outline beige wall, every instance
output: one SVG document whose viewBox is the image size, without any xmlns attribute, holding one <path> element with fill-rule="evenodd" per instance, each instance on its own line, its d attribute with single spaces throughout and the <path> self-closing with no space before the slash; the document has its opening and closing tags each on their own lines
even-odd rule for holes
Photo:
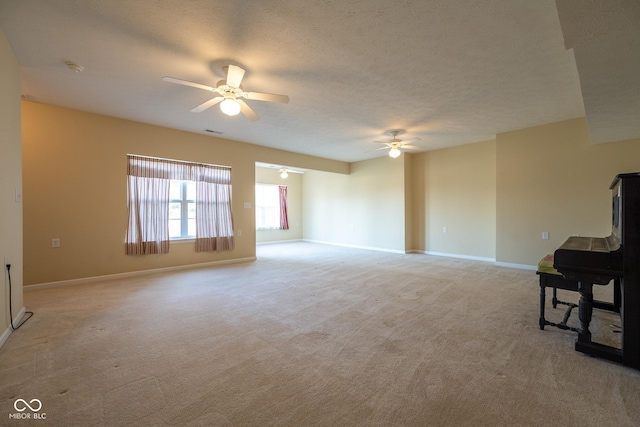
<svg viewBox="0 0 640 427">
<path fill-rule="evenodd" d="M 280 178 L 280 171 L 276 169 L 260 167 L 256 167 L 256 183 L 279 185 L 287 185 L 287 209 L 289 224 L 289 230 L 256 230 L 256 239 L 257 243 L 291 240 L 298 240 L 302 239 L 303 224 L 302 219 L 302 174 L 294 173 L 289 173 L 286 179 Z"/>
<path fill-rule="evenodd" d="M 498 134 L 495 140 L 413 155 L 413 243 L 415 251 L 494 259 L 500 264 L 533 268 L 544 255 L 551 253 L 571 235 L 605 236 L 610 233 L 611 202 L 608 186 L 617 173 L 640 171 L 640 139 L 596 145 L 591 144 L 585 118 L 578 118 L 561 122 Z M 542 240 L 542 232 L 549 232 L 549 240 Z M 443 227 L 447 227 L 448 233 L 443 233 Z"/>
<path fill-rule="evenodd" d="M 348 174 L 349 164 L 219 139 L 206 135 L 201 135 L 58 107 L 30 102 L 22 102 L 24 192 L 24 256 L 25 260 L 24 281 L 27 285 L 160 268 L 255 257 L 256 234 L 254 208 L 255 162 L 278 162 Z M 230 252 L 196 253 L 192 242 L 172 244 L 168 255 L 125 256 L 123 243 L 126 226 L 126 153 L 232 166 L 234 227 L 243 233 L 236 238 L 236 248 Z M 51 238 L 61 239 L 61 248 L 51 248 Z M 244 202 L 251 202 L 251 208 L 244 208 Z"/>
<path fill-rule="evenodd" d="M 12 313 L 15 320 L 23 307 L 23 244 L 22 240 L 23 226 L 22 215 L 23 207 L 22 202 L 16 200 L 16 189 L 20 194 L 22 190 L 20 91 L 19 65 L 3 32 L 0 28 L 0 191 L 0 259 L 2 263 L 3 277 L 3 284 L 0 293 L 0 345 L 7 339 L 10 330 L 9 299 L 9 283 L 5 260 L 11 264 L 12 299 Z"/>
<path fill-rule="evenodd" d="M 492 260 L 515 266 L 534 266 L 541 257 L 555 249 L 571 234 L 606 236 L 610 231 L 610 205 L 608 185 L 617 173 L 640 170 L 640 140 L 591 145 L 585 119 L 577 119 L 500 134 L 493 140 L 392 159 L 387 156 L 351 164 L 327 160 L 129 121 L 30 102 L 23 102 L 24 284 L 33 284 L 175 266 L 255 257 L 256 242 L 254 202 L 255 162 L 286 164 L 315 170 L 291 178 L 300 178 L 300 230 L 288 236 L 265 236 L 263 240 L 300 239 L 401 252 L 414 251 Z M 138 154 L 228 165 L 233 168 L 233 204 L 235 227 L 243 232 L 233 253 L 196 254 L 191 243 L 174 244 L 169 255 L 124 256 L 123 242 L 126 219 L 126 153 Z M 61 248 L 51 248 L 51 238 L 61 238 Z M 550 240 L 541 240 L 542 231 L 550 232 Z M 252 209 L 244 209 L 244 202 L 251 202 Z"/>
<path fill-rule="evenodd" d="M 571 235 L 605 237 L 611 233 L 611 205 L 609 185 L 617 173 L 640 171 L 640 140 L 635 140 L 594 145 L 590 143 L 588 128 L 584 118 L 570 120 L 501 134 L 496 137 L 497 179 L 497 262 L 534 266 L 546 253 L 551 253 Z M 549 240 L 541 240 L 541 234 L 549 231 Z"/>
<path fill-rule="evenodd" d="M 496 258 L 496 141 L 489 141 L 422 153 L 413 155 L 413 212 L 414 226 L 413 241 L 415 250 L 422 252 L 453 255 L 492 260 Z M 447 227 L 447 233 L 443 232 L 443 227 Z"/>
<path fill-rule="evenodd" d="M 351 164 L 351 174 L 347 176 L 313 171 L 303 174 L 303 197 L 304 239 L 350 246 L 381 249 L 401 252 L 405 252 L 405 194 L 404 155 L 397 159 L 392 159 L 387 156 Z"/>
<path fill-rule="evenodd" d="M 405 224 L 404 236 L 405 242 L 404 248 L 406 253 L 414 252 L 414 229 L 415 225 L 414 214 L 414 200 L 413 196 L 414 192 L 414 174 L 413 165 L 414 163 L 413 154 L 405 153 L 401 157 L 404 169 L 404 202 Z"/>
</svg>

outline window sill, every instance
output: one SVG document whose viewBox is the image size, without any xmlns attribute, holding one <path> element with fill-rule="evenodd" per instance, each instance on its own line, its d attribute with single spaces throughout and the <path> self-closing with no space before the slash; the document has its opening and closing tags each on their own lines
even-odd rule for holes
<svg viewBox="0 0 640 427">
<path fill-rule="evenodd" d="M 174 244 L 190 243 L 195 242 L 196 239 L 194 238 L 172 238 L 174 239 L 170 239 L 170 244 Z"/>
</svg>

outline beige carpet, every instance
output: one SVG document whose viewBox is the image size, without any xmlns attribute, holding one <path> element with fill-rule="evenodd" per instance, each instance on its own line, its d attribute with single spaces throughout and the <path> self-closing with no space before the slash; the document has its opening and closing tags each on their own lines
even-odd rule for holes
<svg viewBox="0 0 640 427">
<path fill-rule="evenodd" d="M 0 425 L 25 425 L 27 420 L 8 420 L 17 399 L 40 399 L 46 418 L 32 424 L 92 426 L 157 425 L 182 426 L 640 426 L 640 372 L 573 351 L 575 333 L 550 328 L 541 332 L 538 327 L 539 286 L 535 272 L 496 267 L 488 263 L 419 255 L 392 254 L 303 243 L 259 246 L 258 262 L 25 292 L 25 303 L 36 315 L 10 337 L 0 352 Z M 594 335 L 616 341 L 608 326 L 612 320 L 595 309 Z M 548 317 L 559 322 L 564 311 L 547 304 Z M 562 296 L 577 301 L 577 294 L 567 293 Z"/>
</svg>

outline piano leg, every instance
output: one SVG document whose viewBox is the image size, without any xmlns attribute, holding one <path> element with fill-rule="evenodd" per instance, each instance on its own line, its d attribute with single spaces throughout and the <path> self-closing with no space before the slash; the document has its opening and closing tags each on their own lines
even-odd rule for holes
<svg viewBox="0 0 640 427">
<path fill-rule="evenodd" d="M 545 293 L 545 283 L 544 285 L 542 278 L 540 281 L 540 306 L 539 323 L 539 327 L 542 331 L 543 330 L 546 323 L 545 320 L 545 302 L 546 298 Z"/>
<path fill-rule="evenodd" d="M 578 336 L 578 342 L 591 342 L 591 333 L 589 329 L 589 325 L 592 317 L 593 305 L 593 301 L 592 284 L 580 281 L 578 285 L 580 295 L 579 306 L 579 318 L 581 326 Z"/>
<path fill-rule="evenodd" d="M 579 281 L 578 286 L 580 297 L 578 308 L 581 327 L 578 333 L 578 337 L 575 344 L 575 350 L 586 354 L 611 360 L 619 363 L 623 363 L 623 354 L 621 350 L 616 348 L 591 341 L 591 333 L 589 329 L 589 325 L 592 317 L 593 307 L 593 295 L 592 290 L 593 284 L 585 282 Z"/>
<path fill-rule="evenodd" d="M 620 313 L 621 303 L 622 299 L 621 292 L 620 278 L 616 278 L 615 280 L 614 278 L 614 308 L 613 312 Z"/>
</svg>

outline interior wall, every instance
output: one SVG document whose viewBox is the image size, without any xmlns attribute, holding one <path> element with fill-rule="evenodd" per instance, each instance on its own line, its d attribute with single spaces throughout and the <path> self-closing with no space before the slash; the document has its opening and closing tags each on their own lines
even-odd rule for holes
<svg viewBox="0 0 640 427">
<path fill-rule="evenodd" d="M 24 225 L 24 284 L 28 285 L 160 268 L 239 259 L 254 258 L 256 241 L 254 200 L 255 182 L 255 162 L 282 162 L 339 173 L 348 173 L 349 165 L 345 163 L 287 152 L 156 126 L 48 105 L 22 101 Z M 232 252 L 195 252 L 193 241 L 171 243 L 170 254 L 158 255 L 126 256 L 123 250 L 127 217 L 126 196 L 126 153 L 232 166 L 234 226 L 236 230 L 236 247 Z M 51 241 L 54 237 L 60 239 L 60 248 L 52 248 Z"/>
<path fill-rule="evenodd" d="M 401 158 L 404 164 L 404 203 L 405 225 L 404 235 L 405 243 L 405 252 L 408 253 L 414 252 L 415 245 L 413 240 L 415 221 L 414 222 L 413 196 L 414 192 L 413 187 L 414 186 L 413 171 L 413 154 L 408 153 L 404 153 Z"/>
<path fill-rule="evenodd" d="M 0 254 L 3 272 L 3 285 L 0 294 L 0 346 L 5 341 L 10 330 L 9 289 L 9 275 L 5 267 L 7 262 L 11 264 L 12 302 L 12 313 L 15 321 L 23 306 L 23 244 L 22 239 L 23 227 L 22 212 L 23 205 L 16 193 L 22 194 L 21 128 L 20 105 L 20 89 L 19 64 L 3 32 L 0 28 L 0 98 Z"/>
<path fill-rule="evenodd" d="M 542 257 L 556 249 L 571 235 L 605 237 L 611 233 L 611 195 L 608 187 L 618 173 L 640 171 L 640 139 L 595 145 L 591 144 L 587 124 L 584 118 L 570 120 L 499 134 L 496 139 L 497 177 L 497 262 L 526 266 L 535 266 Z M 549 232 L 549 240 L 542 240 L 542 232 Z"/>
<path fill-rule="evenodd" d="M 289 230 L 256 230 L 256 242 L 260 243 L 291 240 L 301 240 L 303 235 L 302 208 L 302 178 L 303 174 L 293 173 L 289 173 L 286 179 L 281 178 L 279 169 L 256 167 L 256 183 L 287 186 L 287 210 L 289 225 Z"/>
<path fill-rule="evenodd" d="M 303 201 L 304 239 L 349 246 L 378 249 L 390 251 L 405 252 L 405 197 L 404 153 L 399 159 L 392 159 L 387 156 L 351 164 L 351 174 L 347 176 L 313 171 L 305 173 L 303 179 Z"/>
<path fill-rule="evenodd" d="M 30 102 L 22 102 L 24 243 L 24 280 L 16 269 L 16 281 L 33 284 L 158 268 L 255 257 L 256 242 L 254 200 L 255 162 L 290 164 L 315 170 L 302 175 L 301 236 L 307 240 L 401 252 L 412 251 L 482 258 L 516 266 L 534 266 L 541 257 L 554 250 L 571 234 L 606 236 L 610 231 L 610 198 L 608 185 L 617 173 L 639 171 L 640 139 L 592 146 L 584 118 L 499 134 L 494 140 L 412 155 L 403 154 L 399 159 L 381 158 L 348 164 L 109 117 Z M 233 207 L 236 230 L 242 230 L 235 251 L 228 253 L 196 253 L 191 243 L 175 243 L 169 255 L 124 256 L 123 242 L 126 223 L 126 153 L 230 165 L 233 169 Z M 12 161 L 3 171 L 13 182 L 10 189 L 3 187 L 5 197 L 14 198 L 20 175 L 19 162 Z M 19 141 L 20 133 L 10 112 L 2 117 L 6 128 Z M 3 71 L 16 80 L 18 70 L 3 63 Z M 19 144 L 9 149 L 14 152 L 3 159 L 20 158 Z M 51 248 L 51 238 L 61 238 L 61 248 Z M 550 240 L 541 240 L 542 231 L 549 232 Z M 4 232 L 16 233 L 20 227 L 9 227 Z M 20 233 L 11 238 L 20 244 Z"/>
<path fill-rule="evenodd" d="M 460 256 L 490 260 L 494 260 L 496 256 L 496 140 L 488 141 L 421 153 L 413 155 L 413 196 L 414 228 L 413 239 L 415 251 Z"/>
</svg>

